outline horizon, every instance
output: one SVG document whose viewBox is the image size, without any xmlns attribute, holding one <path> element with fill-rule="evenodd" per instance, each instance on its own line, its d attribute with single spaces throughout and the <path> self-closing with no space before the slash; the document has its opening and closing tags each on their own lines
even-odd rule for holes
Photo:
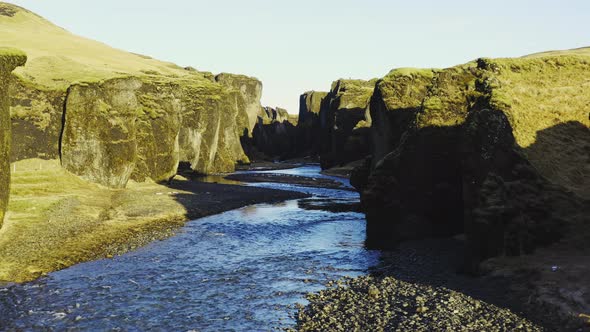
<svg viewBox="0 0 590 332">
<path fill-rule="evenodd" d="M 590 11 L 590 3 L 570 0 L 568 6 L 548 1 L 534 2 L 529 0 L 510 5 L 511 10 L 506 11 L 508 0 L 479 11 L 466 1 L 455 1 L 451 5 L 427 1 L 411 4 L 373 0 L 361 3 L 356 1 L 325 1 L 319 4 L 308 1 L 278 4 L 267 0 L 258 0 L 247 4 L 231 0 L 208 4 L 203 1 L 142 2 L 135 0 L 123 3 L 109 0 L 98 3 L 83 3 L 65 0 L 42 3 L 30 0 L 6 1 L 26 8 L 74 34 L 93 39 L 119 49 L 215 73 L 227 72 L 257 77 L 263 84 L 262 106 L 283 107 L 293 114 L 298 114 L 299 96 L 306 91 L 328 91 L 332 82 L 340 78 L 369 79 L 382 77 L 392 69 L 404 67 L 443 68 L 467 62 L 482 57 L 516 57 L 545 51 L 571 49 L 590 46 L 584 35 L 590 26 L 584 15 Z M 211 15 L 194 17 L 200 10 L 206 11 Z M 480 23 L 503 21 L 500 25 Z M 103 24 L 106 16 L 110 17 L 109 25 Z M 390 15 L 402 11 L 408 15 Z M 172 9 L 185 8 L 180 13 Z"/>
</svg>

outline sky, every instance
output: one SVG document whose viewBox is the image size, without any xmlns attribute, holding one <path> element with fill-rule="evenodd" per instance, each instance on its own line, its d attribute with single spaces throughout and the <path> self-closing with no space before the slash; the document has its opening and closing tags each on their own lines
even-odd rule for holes
<svg viewBox="0 0 590 332">
<path fill-rule="evenodd" d="M 586 0 L 437 1 L 419 0 L 299 0 L 295 1 L 273 0 L 173 0 L 161 1 L 139 0 L 112 0 L 90 1 L 68 0 L 8 0 L 39 14 L 73 33 L 103 42 L 114 47 L 214 73 L 225 72 L 238 73 L 256 77 L 264 83 L 262 105 L 284 107 L 291 113 L 298 113 L 299 94 L 309 90 L 328 91 L 332 81 L 341 78 L 368 79 L 382 77 L 393 68 L 406 67 L 444 68 L 482 57 L 514 57 L 542 51 L 590 46 L 590 1 Z"/>
</svg>

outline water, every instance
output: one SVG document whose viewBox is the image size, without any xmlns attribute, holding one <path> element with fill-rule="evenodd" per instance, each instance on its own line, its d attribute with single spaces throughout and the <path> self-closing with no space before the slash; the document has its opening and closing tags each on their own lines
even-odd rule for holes
<svg viewBox="0 0 590 332">
<path fill-rule="evenodd" d="M 177 236 L 112 259 L 80 264 L 31 283 L 0 287 L 0 329 L 47 330 L 110 330 L 141 331 L 148 330 L 197 331 L 264 331 L 292 327 L 294 323 L 295 303 L 305 304 L 304 293 L 321 290 L 327 282 L 341 277 L 363 275 L 378 259 L 378 253 L 363 249 L 365 221 L 363 215 L 356 213 L 331 213 L 324 211 L 312 211 L 299 208 L 297 199 L 281 203 L 254 205 L 189 222 Z M 291 189 L 312 193 L 314 198 L 337 197 L 343 200 L 359 200 L 355 192 L 291 186 L 279 184 L 261 183 L 256 186 Z M 290 174 L 320 177 L 317 166 L 281 171 Z"/>
</svg>

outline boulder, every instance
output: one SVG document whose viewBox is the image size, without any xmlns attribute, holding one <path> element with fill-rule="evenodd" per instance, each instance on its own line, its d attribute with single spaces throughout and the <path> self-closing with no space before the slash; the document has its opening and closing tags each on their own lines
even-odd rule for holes
<svg viewBox="0 0 590 332">
<path fill-rule="evenodd" d="M 27 59 L 26 55 L 22 52 L 14 49 L 4 48 L 0 48 L 0 229 L 2 226 L 5 213 L 8 203 L 10 184 L 10 161 L 11 139 L 10 112 L 9 106 L 10 104 L 10 93 L 9 89 L 10 83 L 13 79 L 11 73 L 16 67 L 24 65 Z"/>
</svg>

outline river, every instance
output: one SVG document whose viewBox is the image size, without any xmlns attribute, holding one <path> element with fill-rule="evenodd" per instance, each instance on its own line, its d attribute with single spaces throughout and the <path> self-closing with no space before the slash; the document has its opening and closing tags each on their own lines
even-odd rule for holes
<svg viewBox="0 0 590 332">
<path fill-rule="evenodd" d="M 297 199 L 280 203 L 253 205 L 188 222 L 176 236 L 115 258 L 84 263 L 51 274 L 34 282 L 16 285 L 0 286 L 0 330 L 82 330 L 143 331 L 147 330 L 176 331 L 265 331 L 293 327 L 295 323 L 296 303 L 306 304 L 305 293 L 321 290 L 328 281 L 347 276 L 353 277 L 366 274 L 369 267 L 378 263 L 379 252 L 364 250 L 365 219 L 363 214 L 351 212 L 333 213 L 320 210 L 301 209 Z M 324 202 L 326 198 L 358 202 L 358 194 L 352 191 L 301 187 L 285 184 L 259 183 L 250 185 L 307 192 L 313 195 L 312 199 Z M 307 166 L 271 172 L 312 177 L 329 177 L 319 174 L 319 166 Z"/>
</svg>

